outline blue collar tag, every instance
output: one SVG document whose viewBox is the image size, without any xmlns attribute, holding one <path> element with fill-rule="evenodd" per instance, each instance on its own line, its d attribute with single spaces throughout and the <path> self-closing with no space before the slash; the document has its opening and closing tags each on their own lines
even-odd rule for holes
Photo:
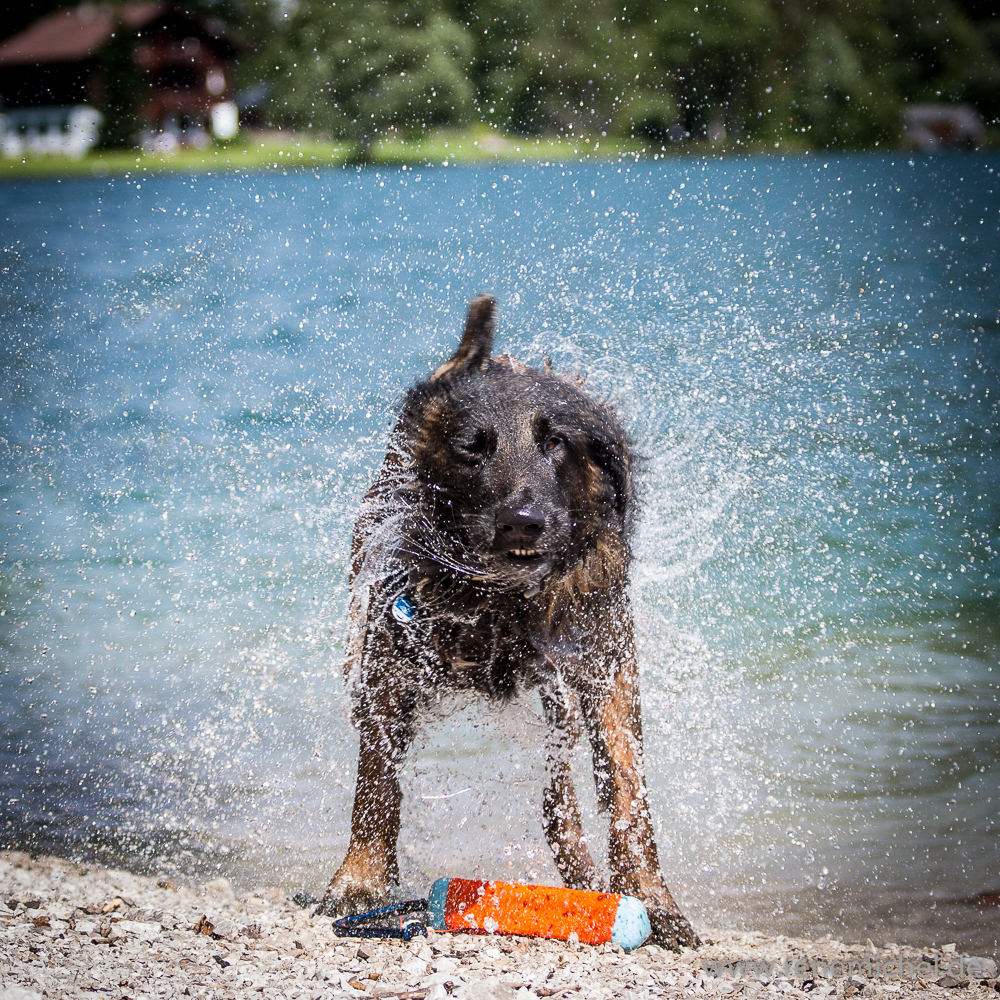
<svg viewBox="0 0 1000 1000">
<path fill-rule="evenodd" d="M 392 617 L 398 622 L 402 624 L 407 624 L 415 617 L 417 609 L 416 606 L 408 596 L 404 595 L 400 595 L 393 603 L 391 607 Z"/>
</svg>

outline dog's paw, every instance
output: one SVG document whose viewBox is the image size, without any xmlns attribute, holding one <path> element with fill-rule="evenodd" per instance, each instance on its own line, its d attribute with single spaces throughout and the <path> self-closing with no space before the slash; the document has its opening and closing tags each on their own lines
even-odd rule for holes
<svg viewBox="0 0 1000 1000">
<path fill-rule="evenodd" d="M 646 904 L 652 930 L 650 942 L 672 951 L 678 952 L 683 948 L 698 948 L 702 943 L 689 921 L 678 910 L 675 905 L 665 907 L 652 900 L 647 900 Z"/>
<path fill-rule="evenodd" d="M 389 891 L 352 886 L 343 889 L 331 885 L 314 911 L 312 916 L 326 916 L 338 919 L 368 912 L 389 904 L 391 900 Z"/>
<path fill-rule="evenodd" d="M 363 913 L 388 905 L 391 901 L 391 880 L 384 877 L 382 869 L 371 870 L 371 866 L 352 863 L 352 859 L 347 859 L 332 879 L 323 898 L 312 914 L 328 916 L 338 919 Z"/>
<path fill-rule="evenodd" d="M 368 912 L 389 904 L 393 885 L 398 884 L 398 875 L 394 857 L 387 858 L 372 851 L 352 850 L 332 878 L 324 896 L 313 913 L 338 919 Z"/>
</svg>

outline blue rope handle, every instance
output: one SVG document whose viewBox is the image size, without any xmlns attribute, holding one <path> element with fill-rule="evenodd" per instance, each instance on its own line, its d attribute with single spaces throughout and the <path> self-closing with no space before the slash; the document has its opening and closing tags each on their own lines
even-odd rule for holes
<svg viewBox="0 0 1000 1000">
<path fill-rule="evenodd" d="M 333 922 L 332 929 L 337 936 L 363 938 L 391 938 L 409 941 L 416 935 L 427 936 L 427 928 L 423 922 L 414 920 L 404 924 L 401 914 L 412 912 L 427 912 L 427 899 L 417 899 L 394 904 L 363 913 L 342 918 Z M 368 926 L 366 922 L 396 914 L 400 914 L 399 927 L 385 926 Z"/>
</svg>

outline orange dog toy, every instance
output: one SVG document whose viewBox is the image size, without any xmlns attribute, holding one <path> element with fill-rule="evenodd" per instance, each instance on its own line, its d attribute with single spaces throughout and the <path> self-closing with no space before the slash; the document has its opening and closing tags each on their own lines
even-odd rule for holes
<svg viewBox="0 0 1000 1000">
<path fill-rule="evenodd" d="M 456 878 L 441 878 L 432 885 L 427 902 L 428 926 L 439 931 L 457 931 L 484 934 L 519 935 L 568 940 L 573 933 L 581 943 L 594 944 L 609 942 L 620 945 L 627 951 L 639 946 L 652 931 L 644 904 L 636 898 L 619 894 Z"/>
</svg>

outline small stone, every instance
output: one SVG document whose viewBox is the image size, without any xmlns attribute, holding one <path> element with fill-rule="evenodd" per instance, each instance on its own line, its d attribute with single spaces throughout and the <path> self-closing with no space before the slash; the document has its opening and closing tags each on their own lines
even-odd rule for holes
<svg viewBox="0 0 1000 1000">
<path fill-rule="evenodd" d="M 949 943 L 941 946 L 941 952 L 944 954 L 954 954 L 957 946 L 956 943 Z"/>
<path fill-rule="evenodd" d="M 515 991 L 509 986 L 495 979 L 486 979 L 472 982 L 461 992 L 465 1000 L 515 1000 Z"/>
<path fill-rule="evenodd" d="M 965 960 L 965 969 L 967 974 L 970 978 L 981 979 L 986 979 L 995 978 L 997 974 L 997 965 L 995 961 L 989 958 L 973 956 Z"/>
<path fill-rule="evenodd" d="M 9 985 L 5 987 L 0 987 L 0 1000 L 43 1000 L 42 994 L 32 989 L 14 985 Z"/>
<path fill-rule="evenodd" d="M 355 995 L 359 992 L 363 993 L 366 992 L 364 984 L 346 974 L 340 975 L 340 985 L 342 989 L 350 995 Z"/>
<path fill-rule="evenodd" d="M 226 902 L 236 902 L 236 894 L 230 881 L 224 877 L 220 877 L 205 884 L 204 889 L 205 893 Z"/>
<path fill-rule="evenodd" d="M 211 935 L 217 939 L 236 940 L 240 933 L 240 929 L 236 922 L 229 918 L 223 917 L 215 922 L 214 929 Z"/>
<path fill-rule="evenodd" d="M 135 920 L 123 920 L 112 925 L 113 936 L 130 937 L 142 942 L 152 942 L 158 940 L 163 933 L 159 924 Z"/>
</svg>

